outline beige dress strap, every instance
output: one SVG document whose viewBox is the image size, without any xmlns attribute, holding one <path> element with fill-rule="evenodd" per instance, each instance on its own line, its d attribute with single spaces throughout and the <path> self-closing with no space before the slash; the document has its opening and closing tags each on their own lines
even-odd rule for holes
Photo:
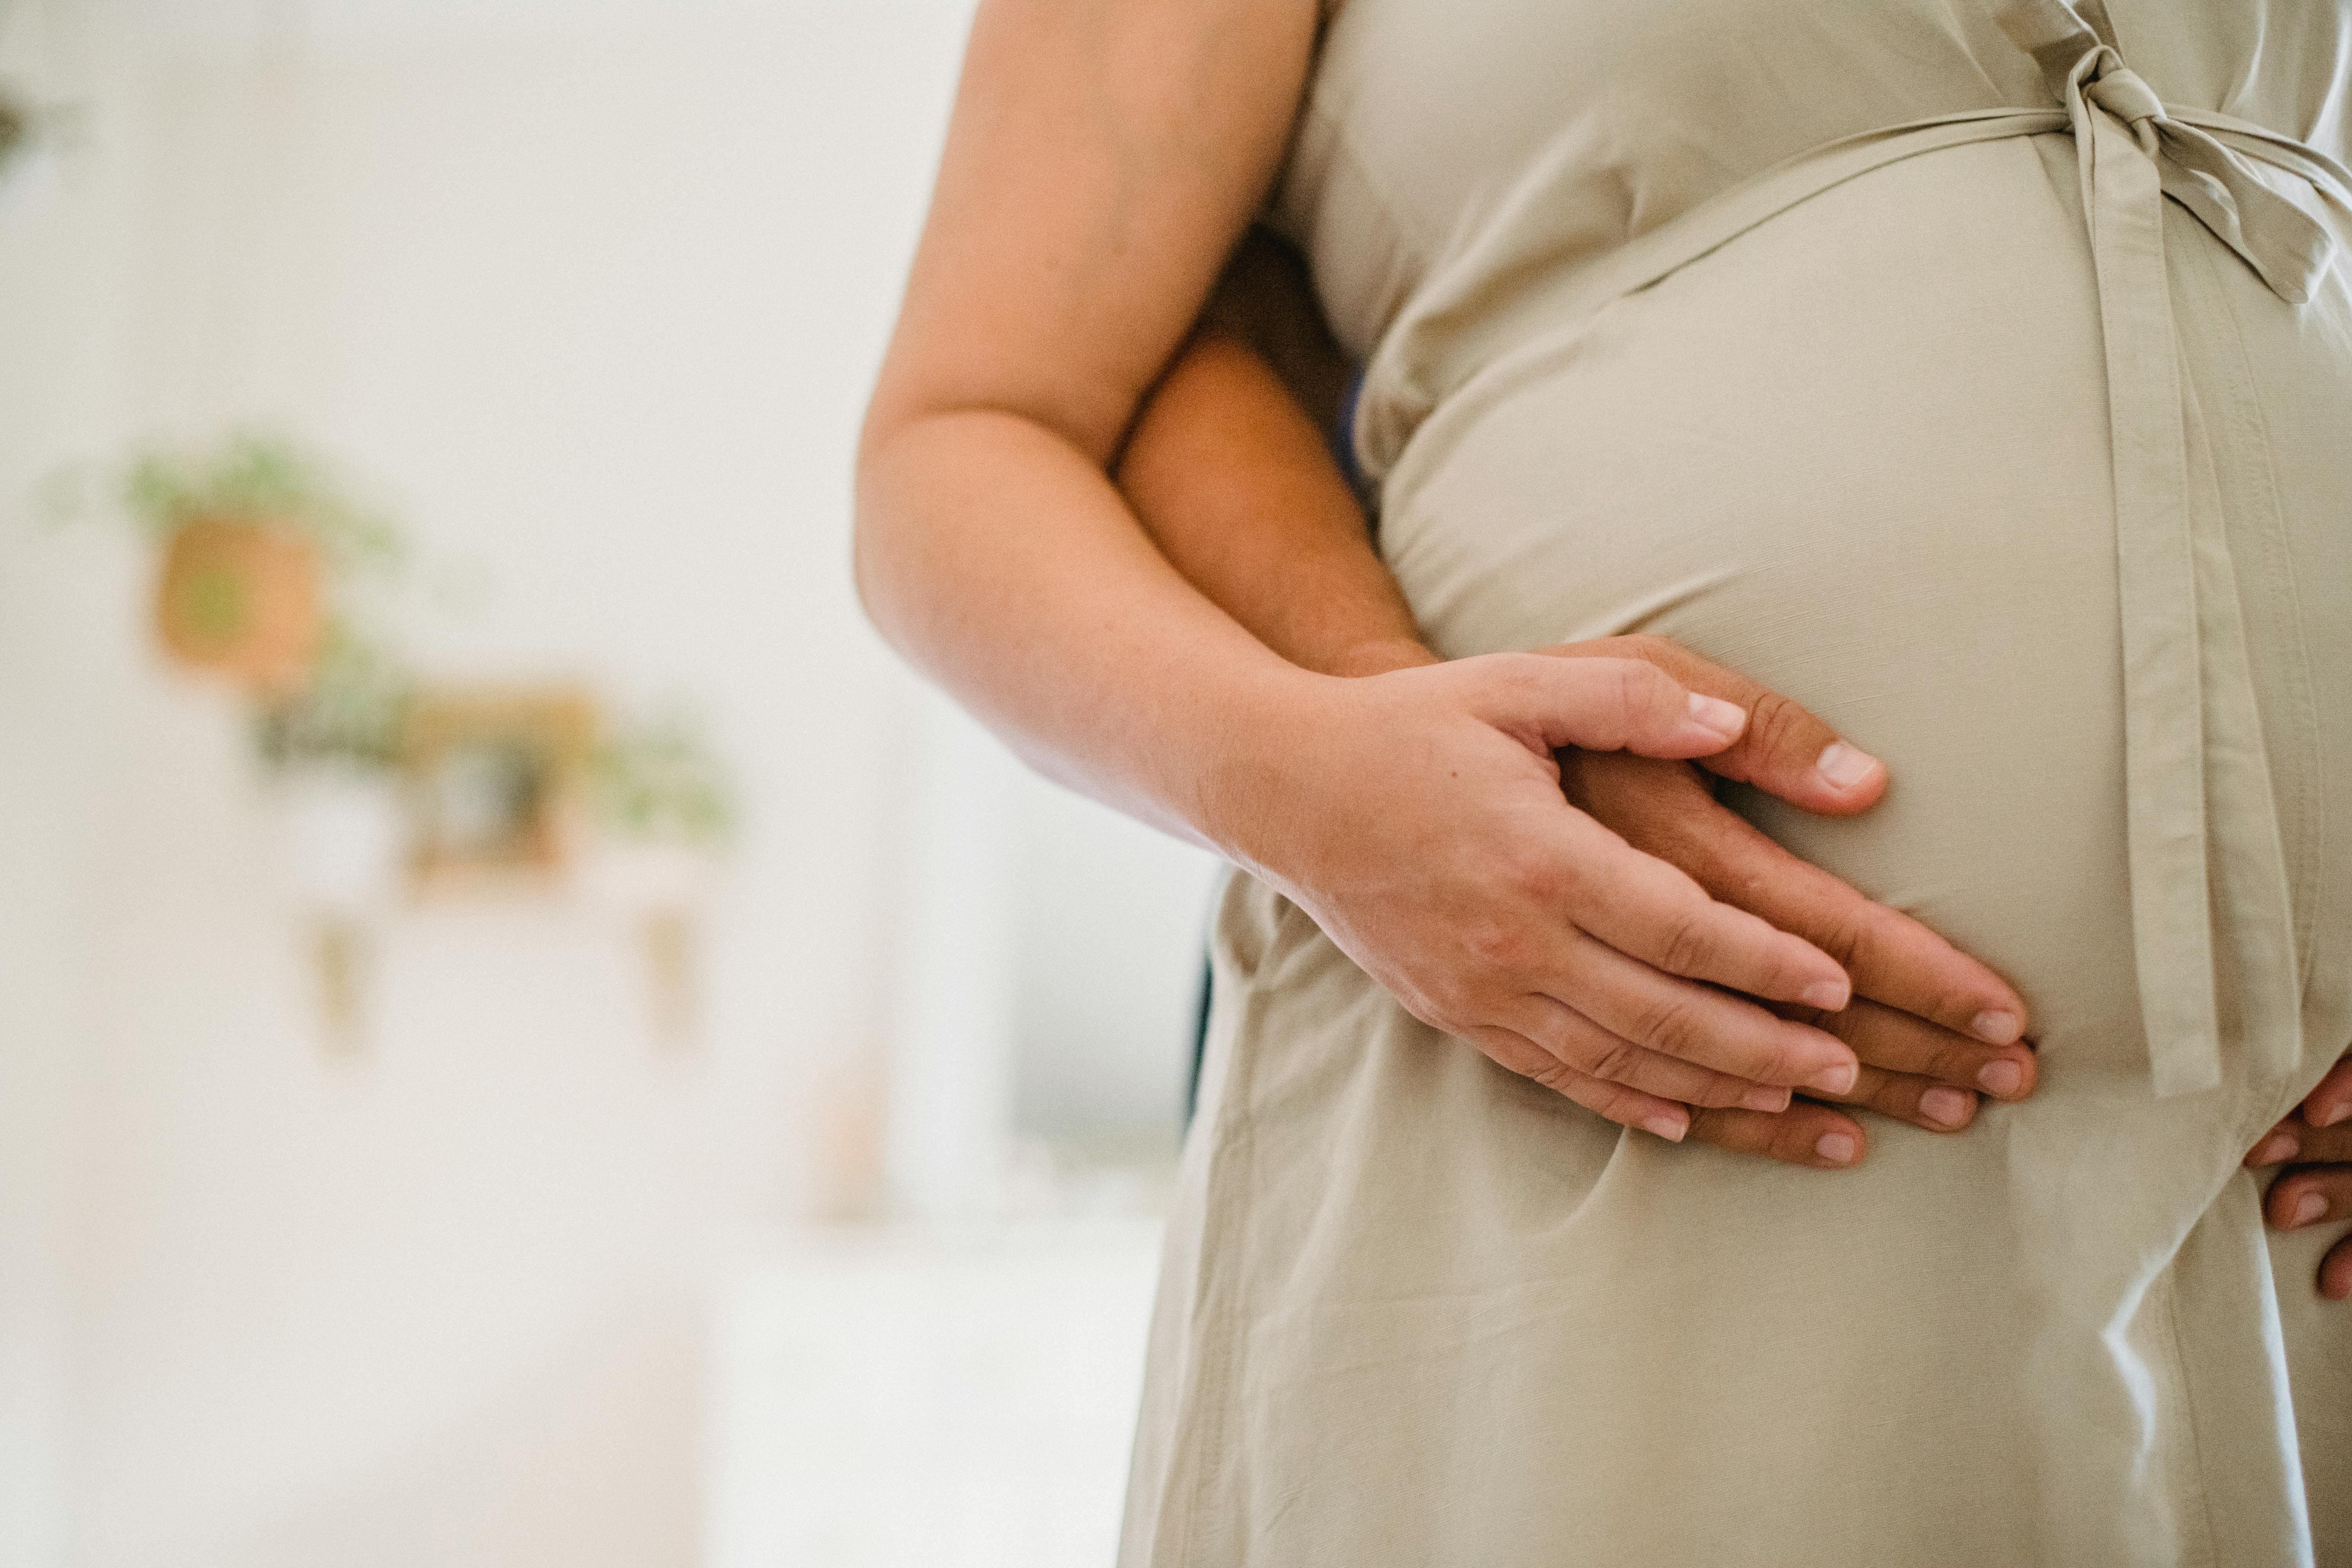
<svg viewBox="0 0 2352 1568">
<path fill-rule="evenodd" d="M 2096 0 L 2079 12 L 2061 0 L 2018 0 L 2000 15 L 2002 26 L 2040 64 L 2063 108 L 1990 110 L 1921 120 L 1837 141 L 1785 163 L 1565 277 L 1473 251 L 1456 266 L 1460 298 L 1449 308 L 1444 277 L 1414 327 L 1391 335 L 1370 368 L 1355 435 L 1368 471 L 1405 493 L 1443 458 L 1454 431 L 1511 387 L 1549 371 L 1590 318 L 1793 206 L 1875 168 L 1964 143 L 2065 131 L 2074 138 L 2106 360 L 2126 695 L 2129 867 L 2137 983 L 2155 1090 L 2161 1097 L 2213 1088 L 2222 1078 L 2214 943 L 2216 898 L 2231 916 L 2242 1025 L 2272 1071 L 2284 1071 L 2302 1055 L 2301 982 L 2288 880 L 2231 562 L 2215 509 L 2198 505 L 2188 453 L 2184 383 L 2163 244 L 2162 202 L 2169 195 L 2229 247 L 2284 301 L 2308 302 L 2335 258 L 2329 231 L 2257 173 L 2255 161 L 2299 179 L 2321 198 L 2352 209 L 2352 175 L 2315 149 L 2228 117 L 2170 107 L 2123 63 Z M 1517 300 L 1496 301 L 1496 275 L 1528 279 Z M 2217 890 L 2207 868 L 2217 856 L 2223 868 Z"/>
</svg>

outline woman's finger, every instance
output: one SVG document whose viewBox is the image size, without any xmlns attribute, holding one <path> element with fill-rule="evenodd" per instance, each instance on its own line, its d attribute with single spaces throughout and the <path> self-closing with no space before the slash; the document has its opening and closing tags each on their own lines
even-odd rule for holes
<svg viewBox="0 0 2352 1568">
<path fill-rule="evenodd" d="M 1546 994 L 1576 997 L 1578 1010 L 1617 1039 L 1627 1057 L 1638 1047 L 1759 1084 L 1843 1093 L 1852 1089 L 1859 1066 L 1848 1047 L 1822 1031 L 1778 1017 L 1755 1003 L 1665 973 L 1590 935 L 1577 931 L 1562 951 L 1560 973 L 1544 987 Z M 1619 1062 L 1607 1060 L 1585 1066 L 1597 1076 L 1622 1081 Z"/>
<path fill-rule="evenodd" d="M 1700 980 L 1752 996 L 1832 1011 L 1845 1007 L 1853 992 L 1845 972 L 1820 949 L 1755 915 L 1712 899 L 1696 880 L 1661 858 L 1636 849 L 1586 816 L 1578 815 L 1562 824 L 1572 876 L 1561 897 L 1563 910 L 1575 923 L 1617 950 L 1667 973 Z"/>
<path fill-rule="evenodd" d="M 2266 1221 L 2279 1229 L 2296 1229 L 2325 1222 L 2352 1217 L 2352 1164 L 2336 1163 L 2292 1168 L 2273 1184 L 2263 1204 Z"/>
<path fill-rule="evenodd" d="M 1838 1170 L 1856 1164 L 1867 1152 L 1867 1137 L 1854 1119 L 1811 1101 L 1798 1099 L 1786 1111 L 1777 1115 L 1734 1109 L 1705 1109 L 1691 1112 L 1690 1140 L 1730 1152 L 1815 1169 Z"/>
<path fill-rule="evenodd" d="M 1754 1083 L 1627 1044 L 1557 998 L 1530 994 L 1509 1026 L 1578 1070 L 1693 1107 L 1736 1107 L 1766 1111 L 1782 1110 L 1790 1102 L 1790 1090 Z"/>
<path fill-rule="evenodd" d="M 1681 1142 L 1689 1131 L 1692 1113 L 1685 1106 L 1583 1073 L 1528 1037 L 1509 1029 L 1488 1026 L 1465 1030 L 1466 1036 L 1500 1066 L 1546 1087 L 1621 1125 L 1642 1129 L 1672 1142 Z"/>
<path fill-rule="evenodd" d="M 2352 1121 L 2352 1054 L 2348 1054 L 2336 1063 L 2302 1103 L 2303 1118 L 2314 1127 L 2326 1128 Z"/>
<path fill-rule="evenodd" d="M 1847 1043 L 1865 1068 L 1920 1079 L 1923 1085 L 1942 1085 L 1973 1097 L 1979 1091 L 2002 1100 L 2023 1100 L 2034 1087 L 2038 1063 L 2032 1052 L 2021 1045 L 1993 1047 L 1971 1040 L 1903 1011 L 1859 998 L 1841 1013 L 1826 1015 L 1784 1010 L 1784 1015 L 1815 1025 Z"/>
<path fill-rule="evenodd" d="M 1462 659 L 1444 667 L 1447 679 L 1466 683 L 1469 711 L 1545 755 L 1567 746 L 1674 758 L 1694 757 L 1724 749 L 1745 727 L 1748 715 L 1735 705 L 1689 691 L 1653 664 L 1633 659 L 1562 660 L 1532 655 L 1497 654 Z"/>
</svg>

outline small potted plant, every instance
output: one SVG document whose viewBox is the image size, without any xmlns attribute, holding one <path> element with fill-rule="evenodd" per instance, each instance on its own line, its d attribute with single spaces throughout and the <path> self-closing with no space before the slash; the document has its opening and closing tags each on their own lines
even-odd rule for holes
<svg viewBox="0 0 2352 1568">
<path fill-rule="evenodd" d="M 386 521 L 350 501 L 314 459 L 282 439 L 247 434 L 235 437 L 209 456 L 155 450 L 138 456 L 128 470 L 122 495 L 126 509 L 163 551 L 154 607 L 157 637 L 169 654 L 184 666 L 225 677 L 268 700 L 300 689 L 320 648 L 330 608 L 325 579 L 392 565 L 401 554 L 398 536 Z"/>
</svg>

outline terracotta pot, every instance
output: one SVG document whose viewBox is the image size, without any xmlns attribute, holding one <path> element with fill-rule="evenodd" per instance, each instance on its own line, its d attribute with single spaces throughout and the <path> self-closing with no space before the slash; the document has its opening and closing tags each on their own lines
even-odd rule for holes
<svg viewBox="0 0 2352 1568">
<path fill-rule="evenodd" d="M 173 537 L 162 568 L 155 616 L 160 640 L 175 659 L 186 666 L 224 676 L 263 693 L 281 693 L 298 689 L 310 670 L 322 631 L 320 572 L 315 551 L 307 541 L 286 528 L 247 519 L 199 519 L 182 527 Z"/>
</svg>

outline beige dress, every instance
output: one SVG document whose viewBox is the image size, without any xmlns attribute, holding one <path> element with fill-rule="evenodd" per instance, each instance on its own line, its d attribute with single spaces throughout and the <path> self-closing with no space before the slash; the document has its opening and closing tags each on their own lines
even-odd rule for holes
<svg viewBox="0 0 2352 1568">
<path fill-rule="evenodd" d="M 2045 1068 L 2040 1093 L 1951 1137 L 1874 1121 L 1871 1160 L 1846 1174 L 1785 1168 L 1624 1131 L 1414 1022 L 1283 899 L 1236 878 L 1219 914 L 1213 1037 L 1162 1280 L 1121 1560 L 1131 1568 L 1308 1564 L 2352 1564 L 2352 1309 L 2315 1296 L 2315 1261 L 2343 1226 L 2266 1239 L 2242 1152 L 2352 1041 L 2352 4 L 2339 0 L 1349 0 L 1326 37 L 1278 210 L 1306 247 L 1341 339 L 1370 365 L 1357 445 L 1383 488 L 1383 549 L 1436 645 L 1457 656 L 1645 628 L 1770 682 L 1889 762 L 1897 784 L 1880 808 L 1848 822 L 1741 802 L 1781 842 L 1948 934 L 2012 977 L 2033 1005 Z"/>
</svg>

